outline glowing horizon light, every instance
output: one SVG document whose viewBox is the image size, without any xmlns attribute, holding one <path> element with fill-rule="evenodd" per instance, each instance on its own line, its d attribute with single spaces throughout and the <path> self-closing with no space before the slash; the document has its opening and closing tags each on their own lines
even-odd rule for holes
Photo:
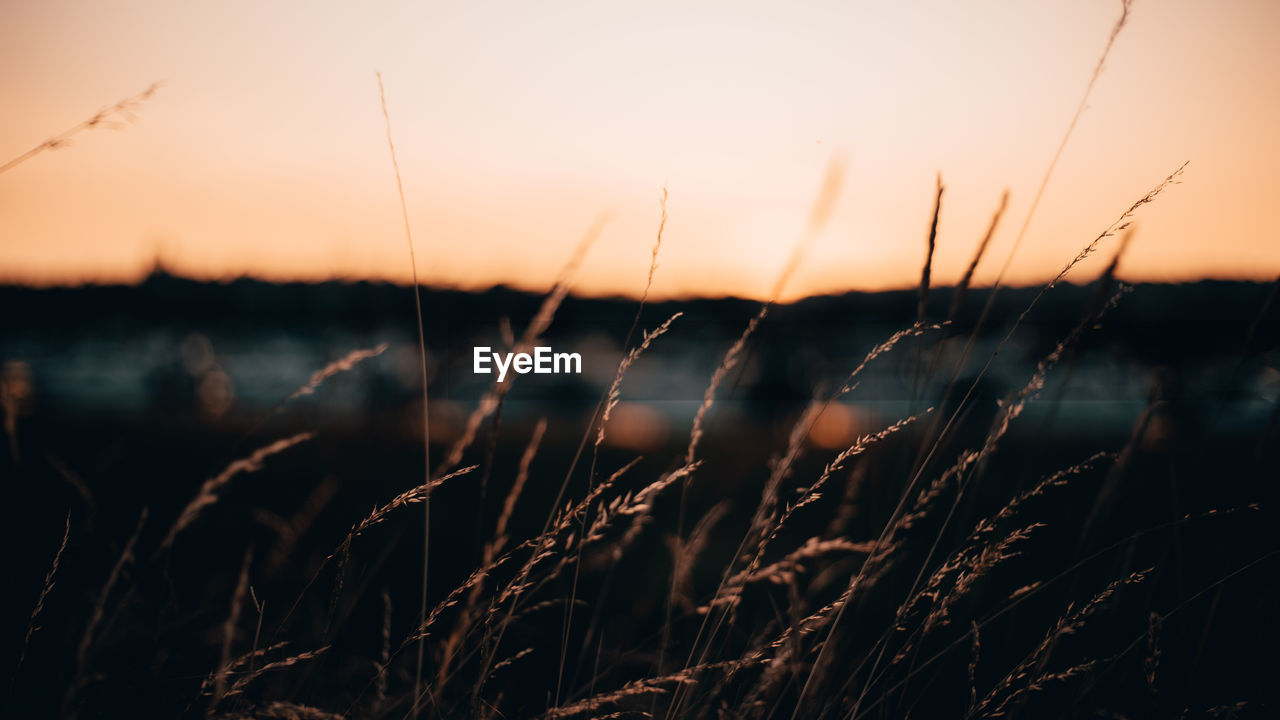
<svg viewBox="0 0 1280 720">
<path fill-rule="evenodd" d="M 373 73 L 383 72 L 424 284 L 475 289 L 501 284 L 534 291 L 549 287 L 585 229 L 602 213 L 612 218 L 573 281 L 584 295 L 637 295 L 644 287 L 663 185 L 670 188 L 669 215 L 653 296 L 767 296 L 800 236 L 829 161 L 845 157 L 844 183 L 827 224 L 787 285 L 784 299 L 829 292 L 911 287 L 918 283 L 937 172 L 946 183 L 932 281 L 942 286 L 958 280 L 1006 187 L 1010 207 L 974 280 L 992 282 L 1011 246 L 1120 10 L 1114 0 L 1046 7 L 1001 0 L 976 11 L 940 1 L 868 9 L 827 2 L 785 7 L 758 3 L 508 4 L 493 13 L 473 4 L 401 5 L 378 11 L 338 3 L 177 5 L 141 0 L 121 8 L 44 3 L 7 6 L 0 29 L 0 63 L 25 70 L 0 76 L 0 163 L 162 77 L 166 83 L 120 132 L 93 131 L 0 174 L 0 282 L 36 285 L 140 281 L 156 267 L 195 279 L 222 280 L 245 275 L 271 280 L 367 279 L 407 282 L 410 274 Z M 1132 282 L 1216 278 L 1271 280 L 1279 273 L 1280 180 L 1268 165 L 1280 152 L 1280 95 L 1270 89 L 1280 70 L 1271 30 L 1280 26 L 1280 6 L 1261 0 L 1228 4 L 1172 0 L 1134 6 L 1005 280 L 1013 285 L 1042 282 L 1170 171 L 1189 159 L 1183 183 L 1137 214 L 1140 231 L 1120 270 Z M 1067 279 L 1087 278 L 1103 265 L 1095 258 Z"/>
</svg>

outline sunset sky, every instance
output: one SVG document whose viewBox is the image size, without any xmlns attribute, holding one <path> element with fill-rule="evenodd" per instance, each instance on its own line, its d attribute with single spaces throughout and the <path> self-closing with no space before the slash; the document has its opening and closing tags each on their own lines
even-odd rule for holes
<svg viewBox="0 0 1280 720">
<path fill-rule="evenodd" d="M 138 280 L 160 258 L 168 269 L 198 278 L 409 279 L 409 264 L 374 72 L 383 73 L 423 281 L 468 287 L 505 283 L 531 289 L 547 288 L 593 219 L 610 218 L 574 284 L 584 294 L 637 293 L 643 288 L 664 182 L 670 189 L 669 217 L 655 293 L 766 296 L 800 236 L 829 162 L 842 157 L 846 173 L 831 218 L 786 288 L 786 295 L 910 286 L 918 280 L 937 172 L 945 182 L 934 282 L 957 279 L 1006 187 L 1010 208 L 978 279 L 990 282 L 1002 263 L 1120 12 L 1119 0 L 875 3 L 621 2 L 49 2 L 0 5 L 0 164 L 157 79 L 164 87 L 120 130 L 95 130 L 0 174 L 0 281 L 38 284 Z M 1143 210 L 1121 274 L 1132 280 L 1183 280 L 1207 277 L 1273 279 L 1280 271 L 1280 4 L 1271 0 L 1137 0 L 1007 278 L 1018 284 L 1045 280 L 1135 200 L 1186 160 L 1184 181 Z"/>
</svg>

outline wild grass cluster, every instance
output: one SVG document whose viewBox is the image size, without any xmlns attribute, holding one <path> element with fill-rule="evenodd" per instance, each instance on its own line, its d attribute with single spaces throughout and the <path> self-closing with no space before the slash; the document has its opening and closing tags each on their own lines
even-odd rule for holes
<svg viewBox="0 0 1280 720">
<path fill-rule="evenodd" d="M 14 641 L 4 715 L 12 717 L 401 718 L 1022 718 L 1260 717 L 1276 711 L 1276 557 L 1280 552 L 1268 503 L 1275 478 L 1275 414 L 1258 426 L 1222 428 L 1215 412 L 1169 447 L 1171 399 L 1158 382 L 1124 442 L 1101 448 L 1055 439 L 1026 421 L 1037 402 L 1052 411 L 1069 397 L 1041 398 L 1055 374 L 1069 374 L 1095 331 L 1132 292 L 1118 270 L 1137 213 L 1181 180 L 1180 166 L 1087 242 L 1004 328 L 988 357 L 972 357 L 1001 286 L 971 287 L 1008 203 L 1003 197 L 959 284 L 941 301 L 931 278 L 945 191 L 940 177 L 926 239 L 915 320 L 868 348 L 858 361 L 814 389 L 806 406 L 771 419 L 778 432 L 746 441 L 721 411 L 787 283 L 826 220 L 841 182 L 834 164 L 802 234 L 772 293 L 724 348 L 682 436 L 655 456 L 631 456 L 609 441 L 630 372 L 681 329 L 682 312 L 654 317 L 648 302 L 668 219 L 666 190 L 645 284 L 612 375 L 585 424 L 567 424 L 551 410 L 531 425 L 503 424 L 504 410 L 520 383 L 493 383 L 452 438 L 433 437 L 425 307 L 413 282 L 422 391 L 417 471 L 377 485 L 396 488 L 371 509 L 337 502 L 334 483 L 319 477 L 286 487 L 311 487 L 284 516 L 253 500 L 294 457 L 328 441 L 322 431 L 296 428 L 269 439 L 280 411 L 387 352 L 387 345 L 353 350 L 305 377 L 202 483 L 186 482 L 193 468 L 173 467 L 173 496 L 130 510 L 126 523 L 97 516 L 112 488 L 90 487 L 51 454 L 20 453 L 17 404 L 6 399 L 7 463 L 16 479 L 38 463 L 77 488 L 65 522 L 8 542 L 44 575 L 12 578 L 7 600 L 23 608 Z M 1011 392 L 993 403 L 981 391 L 996 356 L 1015 342 L 1042 300 L 1093 254 L 1112 253 L 1078 319 Z M 912 378 L 912 407 L 831 450 L 812 441 L 824 414 L 857 399 L 869 366 L 888 361 Z M 520 335 L 505 327 L 507 350 L 522 352 L 548 332 L 601 225 L 594 225 Z M 1234 351 L 1236 373 L 1270 363 L 1274 286 Z M 0 167 L 1 172 L 132 109 L 155 91 L 150 88 Z M 1089 87 L 1128 16 L 1127 2 Z M 981 292 L 981 314 L 961 320 Z M 390 112 L 382 105 L 393 163 Z M 404 212 L 411 268 L 414 239 Z"/>
<path fill-rule="evenodd" d="M 926 270 L 916 322 L 884 338 L 798 412 L 785 416 L 776 448 L 718 441 L 717 408 L 775 304 L 763 303 L 711 372 L 683 444 L 666 458 L 628 457 L 608 441 L 614 412 L 627 393 L 627 373 L 680 327 L 681 313 L 650 319 L 641 300 L 613 377 L 584 428 L 554 428 L 545 417 L 520 439 L 500 421 L 514 383 L 493 384 L 423 481 L 367 510 L 330 506 L 321 483 L 290 519 L 274 518 L 269 546 L 219 532 L 208 516 L 238 484 L 248 498 L 282 460 L 324 440 L 304 430 L 264 442 L 209 477 L 168 517 L 144 506 L 127 536 L 107 538 L 119 549 L 96 589 L 62 587 L 63 565 L 102 534 L 73 506 L 55 548 L 32 542 L 32 551 L 51 553 L 43 584 L 13 596 L 33 599 L 6 702 L 34 716 L 99 717 L 125 713 L 134 686 L 148 694 L 142 714 L 243 718 L 533 717 L 548 718 L 744 718 L 1233 716 L 1271 706 L 1264 684 L 1248 680 L 1268 667 L 1241 641 L 1213 637 L 1265 622 L 1266 596 L 1251 613 L 1248 594 L 1262 589 L 1280 546 L 1268 534 L 1262 477 L 1270 466 L 1272 427 L 1260 427 L 1254 455 L 1196 458 L 1201 473 L 1231 472 L 1216 491 L 1173 497 L 1151 466 L 1163 402 L 1157 393 L 1122 446 L 1088 449 L 1063 468 L 1037 462 L 1031 428 L 1016 437 L 1025 411 L 1131 290 L 1116 275 L 1124 244 L 1118 242 L 1079 320 L 990 413 L 973 412 L 973 391 L 989 364 L 969 376 L 948 365 L 974 345 L 955 320 L 968 284 L 952 288 L 943 317 L 932 317 Z M 923 388 L 950 377 L 939 397 L 830 451 L 812 443 L 814 428 L 834 405 L 857 397 L 867 367 L 894 361 Z M 400 538 L 406 528 L 430 528 L 419 515 L 435 496 L 434 514 L 470 514 L 463 497 L 480 503 L 474 535 L 429 535 L 431 581 L 423 591 L 392 556 L 423 557 Z M 1010 324 L 995 352 L 1009 343 L 1040 300 L 1077 265 L 1127 231 L 1134 214 L 1178 180 L 1180 167 L 1082 248 Z M 386 351 L 382 346 L 351 351 L 309 375 L 248 437 L 271 432 L 271 416 Z M 569 271 L 545 300 L 513 347 L 531 344 L 551 325 L 571 279 Z M 178 663 L 163 646 L 175 637 L 209 664 L 204 674 L 170 674 Z M 1275 294 L 1274 288 L 1239 346 L 1256 355 Z M 64 692 L 57 698 L 24 693 L 33 676 L 48 674 Z M 191 598 L 182 577 L 203 572 L 219 594 Z M 1223 684 L 1224 646 L 1249 696 Z M 349 529 L 324 538 L 313 527 L 322 513 Z M 149 667 L 121 667 L 139 658 L 140 633 L 152 636 Z M 483 484 L 494 499 L 448 490 Z M 544 460 L 544 445 L 553 433 L 564 450 Z M 471 571 L 450 579 L 448 570 L 470 556 Z M 764 457 L 758 471 L 725 478 Z M 648 277 L 657 272 L 660 229 Z M 212 537 L 222 551 L 199 550 Z"/>
</svg>

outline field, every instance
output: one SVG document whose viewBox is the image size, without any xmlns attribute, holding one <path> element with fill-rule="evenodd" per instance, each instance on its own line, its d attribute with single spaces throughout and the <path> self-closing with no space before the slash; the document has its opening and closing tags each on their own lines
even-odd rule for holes
<svg viewBox="0 0 1280 720">
<path fill-rule="evenodd" d="M 1275 287 L 1243 283 L 1126 287 L 1108 272 L 1090 284 L 1003 290 L 978 328 L 991 289 L 974 288 L 954 307 L 955 289 L 840 296 L 769 307 L 734 299 L 651 303 L 563 298 L 540 338 L 585 356 L 583 376 L 517 376 L 500 386 L 470 372 L 472 346 L 508 347 L 548 314 L 549 300 L 512 291 L 423 293 L 430 390 L 430 476 L 424 472 L 421 386 L 410 289 L 385 285 L 204 285 L 159 274 L 137 287 L 1 291 L 13 321 L 0 346 L 5 358 L 7 542 L 5 627 L 12 717 L 1140 717 L 1265 717 L 1276 702 L 1275 523 Z M 424 508 L 430 507 L 429 563 L 423 560 Z"/>
<path fill-rule="evenodd" d="M 842 16 L 837 9 L 669 17 L 568 8 L 522 14 L 362 15 L 175 16 L 191 33 L 121 22 L 142 56 L 187 70 L 156 145 L 84 156 L 96 173 L 33 166 L 75 141 L 125 127 L 163 94 L 162 83 L 111 105 L 1 163 L 14 218 L 8 256 L 28 264 L 0 284 L 0 478 L 4 493 L 4 718 L 545 719 L 1274 718 L 1280 705 L 1277 479 L 1280 473 L 1280 306 L 1268 217 L 1267 123 L 1264 9 L 1153 14 L 1134 48 L 1112 55 L 1133 8 L 1124 0 L 1046 166 L 1026 171 L 1065 82 L 1055 73 L 1085 40 L 1065 11 L 1003 9 L 993 20 L 946 7 Z M 513 217 L 558 218 L 570 196 L 608 204 L 655 163 L 669 163 L 719 211 L 690 211 L 677 291 L 658 290 L 670 194 L 662 187 L 648 267 L 634 268 L 643 290 L 582 268 L 606 216 L 554 267 L 521 267 L 552 235 Z M 919 170 L 904 159 L 922 148 L 945 149 L 945 167 L 987 162 L 1018 175 L 980 237 L 952 237 L 941 172 L 920 246 L 897 231 L 901 208 L 881 191 Z M 1207 156 L 1209 192 L 1132 258 L 1134 228 L 1189 166 L 1170 167 L 1033 284 L 1013 259 L 1042 261 L 1075 232 L 1043 227 L 1094 216 L 1100 188 L 1127 186 L 1165 142 Z M 381 57 L 418 79 L 397 96 L 417 111 L 393 117 L 380 72 L 376 145 L 340 57 Z M 830 164 L 794 248 L 776 257 L 769 204 L 794 202 L 795 174 L 818 153 Z M 477 374 L 473 358 L 482 346 L 504 356 L 546 348 L 582 363 L 553 374 Z M 865 226 L 840 215 L 845 163 L 821 138 L 889 154 L 865 158 L 855 183 Z M 136 233 L 172 226 L 180 248 L 137 284 L 120 284 L 142 254 Z M 1122 103 L 1122 134 L 1083 128 L 1087 159 L 1064 152 L 1092 102 Z M 370 146 L 384 155 L 395 223 L 374 206 Z M 83 23 L 76 47 L 110 25 L 86 10 L 83 18 L 31 13 L 32 26 Z M 1148 73 L 1141 86 L 1093 93 L 1108 63 Z M 66 85 L 50 76 L 21 86 L 23 113 Z M 1075 211 L 1055 196 L 1028 233 L 1061 159 Z M 752 288 L 759 276 L 774 284 L 765 301 L 716 296 L 711 286 Z M 894 250 L 923 249 L 917 282 L 903 281 Z M 424 186 L 439 226 L 412 228 Z M 820 296 L 814 287 L 906 287 Z M 1261 278 L 1162 284 L 1130 279 Z M 405 253 L 384 253 L 389 226 Z M 405 284 L 333 279 L 407 277 Z"/>
</svg>

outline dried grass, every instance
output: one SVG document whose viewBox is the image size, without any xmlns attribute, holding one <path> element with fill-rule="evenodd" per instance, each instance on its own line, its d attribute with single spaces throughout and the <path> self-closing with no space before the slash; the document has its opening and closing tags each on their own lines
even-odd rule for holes
<svg viewBox="0 0 1280 720">
<path fill-rule="evenodd" d="M 69 539 L 70 525 L 70 512 L 68 511 L 66 518 L 63 536 L 45 578 L 42 588 L 30 617 L 13 675 L 14 680 L 23 664 L 32 637 L 39 628 L 38 620 L 45 607 L 45 602 L 54 586 L 56 575 Z"/>
<path fill-rule="evenodd" d="M 416 256 L 402 178 L 392 132 L 384 85 L 381 73 L 377 72 L 380 105 L 385 124 L 386 138 L 394 173 L 408 253 L 413 288 L 419 355 L 419 366 L 422 396 L 423 467 L 424 484 L 429 485 L 431 481 L 431 470 L 429 388 L 424 322 Z M 429 493 L 422 498 L 424 520 L 422 574 L 420 597 L 420 619 L 425 618 L 430 551 L 430 498 Z M 421 681 L 424 649 L 419 646 L 415 679 L 415 693 Z"/>
<path fill-rule="evenodd" d="M 798 244 L 765 302 L 719 361 L 694 415 L 688 443 L 674 470 L 623 483 L 639 457 L 596 483 L 596 462 L 626 374 L 653 342 L 671 329 L 678 312 L 631 344 L 651 289 L 668 216 L 666 188 L 645 288 L 613 379 L 584 434 L 579 454 L 594 435 L 592 463 L 583 497 L 558 495 L 541 532 L 517 543 L 511 526 L 547 428 L 546 418 L 535 425 L 478 566 L 428 610 L 425 561 L 418 622 L 393 650 L 391 593 L 382 592 L 381 633 L 360 664 L 373 698 L 355 697 L 351 705 L 377 717 L 400 705 L 415 717 L 427 704 L 439 716 L 502 717 L 545 709 L 542 718 L 653 716 L 771 717 L 790 708 L 793 717 L 822 714 L 898 716 L 914 709 L 912 680 L 928 667 L 930 684 L 944 674 L 935 661 L 950 652 L 958 704 L 969 717 L 1012 717 L 1046 689 L 1097 675 L 1121 656 L 1070 659 L 1064 641 L 1094 623 L 1123 588 L 1146 581 L 1155 568 L 1129 573 L 1054 616 L 1039 642 L 1011 668 L 1000 664 L 1002 638 L 988 625 L 1085 562 L 1054 575 L 1008 579 L 1014 559 L 1036 547 L 1041 534 L 1073 531 L 1030 511 L 1073 485 L 1076 477 L 1125 453 L 1101 452 L 1017 492 L 980 503 L 995 512 L 957 513 L 965 488 L 983 473 L 1050 373 L 1127 288 L 1115 278 L 1136 211 L 1179 180 L 1185 165 L 1174 171 L 1075 255 L 1039 292 L 996 347 L 1000 352 L 1043 295 L 1114 236 L 1122 234 L 1121 246 L 1100 278 L 1096 306 L 1036 367 L 1025 385 L 1004 399 L 985 435 L 951 459 L 930 464 L 934 453 L 971 398 L 972 387 L 903 483 L 904 489 L 875 539 L 850 540 L 853 509 L 864 489 L 867 463 L 854 460 L 933 410 L 911 415 L 856 440 L 790 489 L 815 423 L 828 406 L 856 388 L 867 365 L 903 340 L 943 326 L 926 324 L 943 187 L 939 178 L 917 298 L 916 323 L 874 347 L 831 393 L 822 392 L 800 413 L 764 479 L 760 499 L 712 594 L 695 583 L 717 530 L 730 514 L 726 502 L 711 506 L 684 536 L 684 493 L 674 534 L 663 537 L 671 554 L 670 588 L 660 633 L 636 640 L 637 647 L 602 664 L 599 650 L 590 683 L 575 690 L 576 674 L 565 675 L 573 608 L 590 605 L 577 597 L 579 574 L 607 568 L 610 575 L 653 522 L 657 498 L 701 469 L 708 417 L 717 395 L 832 212 L 841 185 L 842 167 L 832 163 Z M 325 653 L 329 646 L 262 663 L 286 647 L 282 641 L 258 648 L 265 610 L 249 581 L 253 553 L 246 552 L 221 630 L 220 661 L 199 687 L 210 717 L 330 718 L 340 716 L 306 705 L 278 702 L 249 706 L 250 685 L 265 674 L 301 665 Z M 383 93 L 382 106 L 413 269 L 424 394 L 424 481 L 358 520 L 324 562 L 342 556 L 329 614 L 332 620 L 353 541 L 407 506 L 429 503 L 434 488 L 479 466 L 457 469 L 489 416 L 499 417 L 511 383 L 494 384 L 484 393 L 460 435 L 432 474 L 426 421 L 427 383 L 422 309 L 407 209 Z M 159 545 L 168 549 L 239 474 L 260 470 L 266 459 L 313 436 L 304 432 L 265 446 L 206 481 Z M 511 685 L 486 693 L 486 685 L 501 672 L 508 681 L 530 656 L 550 664 L 544 649 L 560 638 L 559 674 L 545 706 L 503 704 Z M 503 325 L 504 341 L 513 352 L 526 351 L 547 330 L 568 292 L 570 279 L 602 228 L 599 221 L 589 230 L 520 338 Z M 78 671 L 83 671 L 114 589 L 134 560 L 145 511 L 94 603 L 76 653 Z M 270 576 L 334 492 L 309 499 L 294 521 L 272 520 L 281 538 L 259 572 Z M 833 519 L 808 532 L 794 532 L 800 510 L 812 515 L 834 476 L 851 475 Z M 1007 206 L 1006 193 L 956 289 L 947 316 L 954 320 Z M 384 345 L 350 353 L 319 370 L 284 402 L 312 393 L 326 380 L 386 351 Z M 1155 696 L 1164 614 L 1148 614 L 1142 675 Z M 20 667 L 69 539 L 69 514 L 66 529 L 29 622 Z M 251 651 L 234 657 L 246 595 L 259 611 Z M 1086 100 L 1130 11 L 1127 0 L 1086 90 Z M 530 616 L 565 603 L 564 626 L 540 629 Z M 1016 250 L 1057 160 L 1056 154 L 1014 245 Z M 412 696 L 392 698 L 392 675 L 407 685 L 413 675 Z M 667 656 L 688 651 L 683 669 L 668 673 Z M 436 662 L 430 682 L 422 679 L 428 642 Z M 504 632 L 518 624 L 532 632 L 504 645 Z M 1185 515 L 1182 521 L 1231 515 L 1236 509 Z M 215 715 L 233 697 L 243 714 Z M 497 445 L 495 429 L 485 463 L 487 479 Z M 805 537 L 789 549 L 777 549 L 781 537 Z M 577 662 L 586 665 L 594 621 Z M 408 668 L 407 648 L 418 650 L 417 668 Z M 1083 100 L 1061 144 L 1065 145 L 1085 105 Z M 980 660 L 983 675 L 999 678 L 981 693 Z M 773 613 L 761 622 L 757 594 Z M 864 627 L 839 627 L 850 616 Z M 948 531 L 953 520 L 973 530 Z M 918 483 L 927 469 L 934 479 L 922 487 Z"/>
<path fill-rule="evenodd" d="M 341 373 L 349 371 L 365 360 L 381 355 L 389 348 L 388 344 L 383 343 L 371 349 L 355 350 L 327 365 L 313 374 L 307 383 L 300 387 L 287 397 L 285 403 L 305 395 L 313 394 L 318 387 L 326 380 Z"/>
<path fill-rule="evenodd" d="M 435 479 L 408 490 L 395 497 L 389 502 L 372 510 L 369 515 L 353 526 L 344 541 L 344 545 L 349 545 L 352 540 L 384 520 L 390 514 L 396 510 L 410 505 L 423 503 L 428 499 L 432 490 L 454 478 L 468 474 L 479 466 L 473 465 Z"/>
<path fill-rule="evenodd" d="M 944 189 L 940 172 L 937 177 L 936 192 L 930 227 L 926 243 L 926 255 L 922 267 L 921 276 L 918 291 L 917 323 L 923 323 L 926 315 L 931 279 L 933 260 L 935 251 L 942 196 Z"/>
<path fill-rule="evenodd" d="M 217 475 L 205 481 L 197 494 L 184 509 L 168 532 L 161 545 L 161 549 L 169 548 L 178 534 L 190 526 L 206 508 L 216 503 L 221 492 L 230 481 L 239 474 L 255 472 L 261 470 L 266 459 L 314 437 L 314 433 L 304 432 L 274 442 L 257 450 L 247 457 L 233 462 Z"/>
<path fill-rule="evenodd" d="M 134 550 L 149 513 L 148 508 L 143 508 L 134 531 L 130 536 L 110 572 L 99 594 L 77 649 L 76 656 L 77 674 L 83 672 L 94 635 L 105 614 L 106 605 L 112 591 L 126 568 L 136 560 Z"/>
<path fill-rule="evenodd" d="M 613 410 L 619 402 L 621 397 L 620 388 L 621 382 L 626 372 L 650 345 L 654 339 L 666 333 L 674 321 L 684 314 L 677 312 L 660 325 L 651 331 L 646 331 L 641 342 L 627 353 L 620 362 L 617 370 L 606 395 L 606 400 L 599 424 L 599 428 L 595 442 L 596 449 L 604 443 L 606 426 Z"/>
<path fill-rule="evenodd" d="M 252 558 L 252 549 L 245 555 L 230 606 L 230 612 L 223 626 L 223 637 L 220 667 L 214 678 L 213 697 L 209 710 L 210 712 L 219 704 L 226 694 L 228 674 L 231 662 L 231 651 L 244 599 L 249 587 L 249 571 Z M 252 660 L 256 655 L 252 651 L 249 656 Z"/>
<path fill-rule="evenodd" d="M 49 138 L 32 148 L 0 165 L 0 174 L 7 171 L 43 152 L 62 148 L 68 146 L 74 137 L 80 133 L 97 129 L 121 129 L 125 123 L 133 123 L 136 119 L 136 114 L 147 100 L 151 99 L 160 88 L 162 84 L 157 81 L 138 94 L 122 99 L 115 104 L 101 109 L 78 124 L 59 134 Z"/>
<path fill-rule="evenodd" d="M 698 446 L 705 433 L 703 426 L 707 414 L 713 405 L 719 386 L 738 363 L 748 341 L 760 323 L 767 315 L 770 306 L 767 304 L 762 306 L 758 313 L 750 320 L 742 333 L 729 349 L 720 363 L 713 372 L 710 382 L 704 393 L 703 400 L 695 414 L 690 434 L 690 438 L 684 461 L 687 465 L 695 462 Z"/>
</svg>

